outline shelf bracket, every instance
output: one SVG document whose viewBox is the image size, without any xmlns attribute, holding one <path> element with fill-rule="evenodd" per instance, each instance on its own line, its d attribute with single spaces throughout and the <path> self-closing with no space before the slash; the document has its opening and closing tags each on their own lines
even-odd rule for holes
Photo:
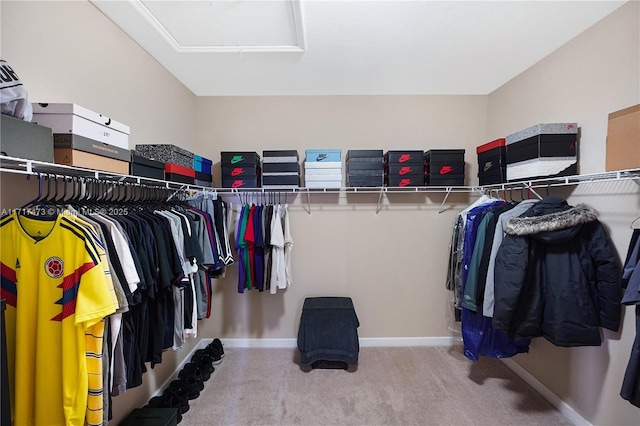
<svg viewBox="0 0 640 426">
<path fill-rule="evenodd" d="M 634 179 L 633 178 L 633 182 L 635 182 L 639 187 L 640 185 L 640 179 L 638 178 Z"/>
<path fill-rule="evenodd" d="M 384 188 L 381 187 L 380 190 L 379 197 L 376 210 L 376 215 L 378 214 L 381 209 L 382 198 L 384 191 L 385 193 Z"/>
<path fill-rule="evenodd" d="M 451 187 L 447 187 L 446 190 L 447 191 L 445 196 L 442 202 L 438 211 L 438 215 L 442 213 L 444 211 L 443 208 L 449 196 L 452 191 L 452 189 Z"/>
<path fill-rule="evenodd" d="M 310 195 L 310 193 L 309 188 L 306 188 L 307 202 L 307 207 L 306 211 L 310 216 L 311 214 Z"/>
</svg>

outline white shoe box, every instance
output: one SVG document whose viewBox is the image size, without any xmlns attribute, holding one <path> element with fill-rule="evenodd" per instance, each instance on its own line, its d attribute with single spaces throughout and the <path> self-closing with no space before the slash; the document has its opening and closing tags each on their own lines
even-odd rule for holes
<svg viewBox="0 0 640 426">
<path fill-rule="evenodd" d="M 110 118 L 73 103 L 33 103 L 33 122 L 51 128 L 53 134 L 73 134 L 85 137 L 100 142 L 116 146 L 125 149 L 129 149 L 129 127 Z"/>
</svg>

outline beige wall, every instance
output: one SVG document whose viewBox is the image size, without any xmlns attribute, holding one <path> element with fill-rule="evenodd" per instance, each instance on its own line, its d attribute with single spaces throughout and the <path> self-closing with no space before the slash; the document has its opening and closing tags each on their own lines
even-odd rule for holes
<svg viewBox="0 0 640 426">
<path fill-rule="evenodd" d="M 640 103 L 640 3 L 630 2 L 488 96 L 488 137 L 495 138 L 540 122 L 577 121 L 581 130 L 579 163 L 582 174 L 604 171 L 608 113 Z M 605 332 L 604 346 L 589 348 L 556 348 L 542 339 L 535 339 L 529 354 L 516 356 L 516 361 L 594 425 L 637 425 L 640 418 L 638 409 L 622 399 L 619 393 L 635 333 L 633 308 L 627 307 L 624 311 L 624 322 L 619 333 Z M 609 231 L 620 256 L 625 256 L 631 234 L 630 223 L 638 216 L 640 209 L 639 187 L 632 182 L 582 185 L 572 191 L 557 191 L 559 195 L 569 196 L 570 204 L 589 203 L 600 212 L 600 219 Z"/>
<path fill-rule="evenodd" d="M 88 1 L 14 2 L 4 0 L 0 3 L 1 15 L 1 56 L 9 62 L 25 84 L 32 102 L 73 102 L 108 116 L 131 127 L 130 146 L 140 143 L 173 143 L 189 148 L 195 140 L 196 120 L 196 97 L 92 5 Z M 126 395 L 114 398 L 114 419 L 116 423 L 134 408 L 142 405 L 174 372 L 199 339 L 190 339 L 179 352 L 168 351 L 163 354 L 163 362 L 145 374 L 143 386 L 129 391 Z M 24 176 L 4 174 L 0 175 L 0 206 L 4 209 L 17 207 L 34 198 L 38 191 L 32 180 L 26 183 Z"/>
<path fill-rule="evenodd" d="M 274 295 L 260 293 L 238 294 L 236 289 L 237 267 L 231 268 L 227 277 L 215 284 L 214 312 L 223 320 L 207 322 L 207 332 L 210 336 L 295 338 L 304 297 L 323 295 L 351 296 L 361 323 L 360 337 L 418 337 L 447 335 L 445 281 L 448 245 L 454 212 L 468 203 L 468 195 L 449 198 L 459 204 L 443 214 L 437 215 L 444 194 L 395 194 L 383 198 L 383 210 L 376 214 L 378 194 L 311 195 L 311 213 L 307 214 L 307 197 L 302 193 L 290 199 L 293 236 L 293 286 L 280 294 Z M 240 150 L 297 149 L 303 160 L 305 148 L 340 148 L 345 156 L 347 149 L 405 149 L 466 148 L 466 160 L 475 168 L 475 146 L 484 142 L 486 119 L 486 96 L 321 96 L 317 97 L 211 97 L 198 99 L 198 149 L 219 164 L 221 151 Z M 477 182 L 477 178 L 469 177 L 468 182 Z"/>
</svg>

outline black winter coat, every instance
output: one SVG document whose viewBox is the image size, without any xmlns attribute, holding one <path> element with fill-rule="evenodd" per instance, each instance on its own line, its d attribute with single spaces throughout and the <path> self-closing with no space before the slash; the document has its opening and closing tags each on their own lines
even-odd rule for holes
<svg viewBox="0 0 640 426">
<path fill-rule="evenodd" d="M 495 268 L 495 307 L 492 325 L 495 329 L 504 330 L 514 339 L 543 336 L 557 346 L 597 346 L 601 344 L 600 326 L 616 331 L 619 327 L 621 291 L 618 286 L 620 270 L 615 250 L 597 217 L 597 211 L 586 205 L 569 206 L 565 200 L 557 197 L 547 197 L 535 205 L 520 217 L 511 219 L 507 225 L 505 238 L 497 254 Z"/>
</svg>

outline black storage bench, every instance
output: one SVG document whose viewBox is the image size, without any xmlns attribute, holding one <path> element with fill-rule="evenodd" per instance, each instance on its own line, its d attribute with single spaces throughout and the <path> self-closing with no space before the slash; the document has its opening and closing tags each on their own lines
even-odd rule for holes
<svg viewBox="0 0 640 426">
<path fill-rule="evenodd" d="M 300 322 L 297 341 L 301 356 L 301 364 L 318 368 L 337 368 L 335 363 L 343 363 L 347 365 L 354 365 L 358 364 L 359 343 L 357 330 L 359 323 L 352 300 L 348 297 L 313 297 L 305 299 Z"/>
</svg>

